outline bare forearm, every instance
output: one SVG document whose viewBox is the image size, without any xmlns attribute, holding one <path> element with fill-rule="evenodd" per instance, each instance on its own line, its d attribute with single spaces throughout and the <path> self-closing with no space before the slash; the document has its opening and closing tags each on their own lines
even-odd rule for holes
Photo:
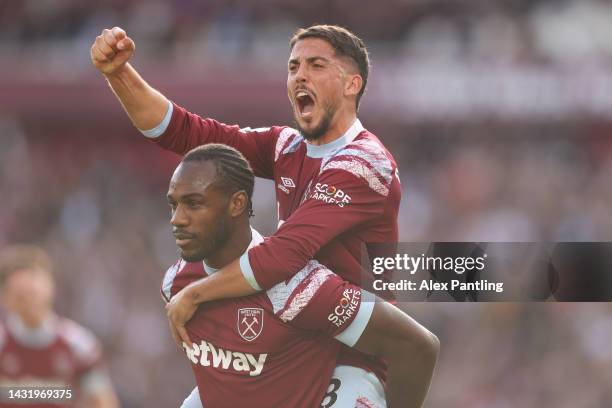
<svg viewBox="0 0 612 408">
<path fill-rule="evenodd" d="M 185 327 L 186 323 L 190 320 L 201 303 L 220 299 L 240 297 L 255 293 L 255 291 L 244 277 L 241 272 L 239 260 L 235 260 L 224 268 L 207 277 L 191 283 L 172 297 L 166 306 L 166 310 L 172 336 L 178 347 L 181 348 L 183 343 L 188 344 L 193 344 Z"/>
<path fill-rule="evenodd" d="M 191 299 L 197 304 L 204 302 L 228 298 L 247 296 L 256 292 L 244 277 L 241 271 L 239 261 L 237 259 L 217 272 L 205 278 L 188 285 Z"/>
<path fill-rule="evenodd" d="M 422 407 L 428 392 L 431 382 L 437 358 L 439 344 L 437 339 L 434 335 L 429 344 L 424 347 L 418 348 L 406 348 L 398 351 L 403 358 L 391 357 L 388 360 L 388 368 L 387 401 L 390 408 L 418 408 Z M 410 355 L 409 359 L 405 358 Z"/>
<path fill-rule="evenodd" d="M 390 408 L 418 408 L 422 406 L 430 386 L 439 350 L 439 341 L 435 335 L 396 307 L 380 300 L 375 303 L 371 318 L 361 337 L 355 346 L 359 350 L 365 353 L 385 358 L 388 363 L 387 396 L 387 402 Z"/>
<path fill-rule="evenodd" d="M 161 123 L 168 109 L 168 99 L 158 91 L 151 87 L 128 62 L 126 64 L 111 75 L 105 75 L 107 81 L 134 125 L 139 129 L 146 130 L 154 128 Z"/>
</svg>

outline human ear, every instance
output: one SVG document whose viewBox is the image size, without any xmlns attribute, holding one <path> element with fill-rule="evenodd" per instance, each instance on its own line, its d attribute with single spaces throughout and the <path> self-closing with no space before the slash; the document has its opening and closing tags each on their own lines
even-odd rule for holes
<svg viewBox="0 0 612 408">
<path fill-rule="evenodd" d="M 363 85 L 363 80 L 361 76 L 357 74 L 348 75 L 346 79 L 345 86 L 345 96 L 357 96 L 361 90 Z"/>
<path fill-rule="evenodd" d="M 242 215 L 247 209 L 249 200 L 247 194 L 243 189 L 234 193 L 230 198 L 228 205 L 228 211 L 230 216 L 234 218 Z"/>
</svg>

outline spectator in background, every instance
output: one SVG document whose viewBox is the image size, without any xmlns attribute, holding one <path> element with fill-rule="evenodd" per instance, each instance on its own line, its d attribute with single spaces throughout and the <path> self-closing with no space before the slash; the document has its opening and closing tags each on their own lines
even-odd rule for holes
<svg viewBox="0 0 612 408">
<path fill-rule="evenodd" d="M 40 389 L 47 387 L 69 391 L 64 394 L 67 398 L 47 404 L 30 399 L 32 406 L 106 408 L 119 407 L 112 384 L 102 364 L 101 347 L 91 333 L 74 322 L 56 315 L 53 311 L 54 286 L 50 259 L 42 249 L 33 246 L 19 245 L 6 248 L 0 252 L 0 288 L 5 312 L 0 323 L 0 386 L 5 387 L 3 391 L 23 389 L 30 386 Z M 13 407 L 16 403 L 5 399 L 0 401 L 0 407 Z M 19 401 L 20 405 L 29 401 Z"/>
</svg>

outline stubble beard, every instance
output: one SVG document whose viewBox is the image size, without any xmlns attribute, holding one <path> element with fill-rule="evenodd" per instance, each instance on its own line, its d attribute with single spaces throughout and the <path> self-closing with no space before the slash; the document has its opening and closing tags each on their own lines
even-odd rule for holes
<svg viewBox="0 0 612 408">
<path fill-rule="evenodd" d="M 324 107 L 324 114 L 319 124 L 313 129 L 309 131 L 305 129 L 299 124 L 298 120 L 294 116 L 294 121 L 297 128 L 301 133 L 307 141 L 314 141 L 319 139 L 329 130 L 334 115 L 336 111 L 332 105 L 328 105 Z"/>
<path fill-rule="evenodd" d="M 211 236 L 210 238 L 205 241 L 197 248 L 197 252 L 195 252 L 190 255 L 186 254 L 181 250 L 179 250 L 181 258 L 188 262 L 199 262 L 210 258 L 224 246 L 229 239 L 230 233 L 229 225 L 225 219 L 220 219 L 215 232 Z"/>
</svg>

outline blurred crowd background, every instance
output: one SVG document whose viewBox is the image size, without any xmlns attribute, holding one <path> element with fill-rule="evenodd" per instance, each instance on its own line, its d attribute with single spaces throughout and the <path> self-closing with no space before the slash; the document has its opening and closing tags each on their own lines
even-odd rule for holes
<svg viewBox="0 0 612 408">
<path fill-rule="evenodd" d="M 371 51 L 373 69 L 360 112 L 362 123 L 381 138 L 398 161 L 403 189 L 399 234 L 403 241 L 611 241 L 612 230 L 612 2 L 600 0 L 473 0 L 285 1 L 108 0 L 91 3 L 74 0 L 0 0 L 0 246 L 17 242 L 37 243 L 48 249 L 56 263 L 59 312 L 91 328 L 104 344 L 107 362 L 124 407 L 175 407 L 194 385 L 187 362 L 170 340 L 159 290 L 161 276 L 177 255 L 170 231 L 164 192 L 178 158 L 147 142 L 131 125 L 102 78 L 89 63 L 89 46 L 104 27 L 122 26 L 137 43 L 134 65 L 152 85 L 191 111 L 248 127 L 293 123 L 284 87 L 289 38 L 296 28 L 317 23 L 343 24 L 363 38 Z M 427 407 L 612 407 L 612 354 L 606 343 L 612 334 L 612 306 L 605 304 L 430 304 L 404 304 L 406 309 L 434 331 L 442 341 L 442 355 Z M 254 226 L 267 235 L 275 232 L 276 214 L 272 183 L 261 182 L 256 186 Z"/>
</svg>

